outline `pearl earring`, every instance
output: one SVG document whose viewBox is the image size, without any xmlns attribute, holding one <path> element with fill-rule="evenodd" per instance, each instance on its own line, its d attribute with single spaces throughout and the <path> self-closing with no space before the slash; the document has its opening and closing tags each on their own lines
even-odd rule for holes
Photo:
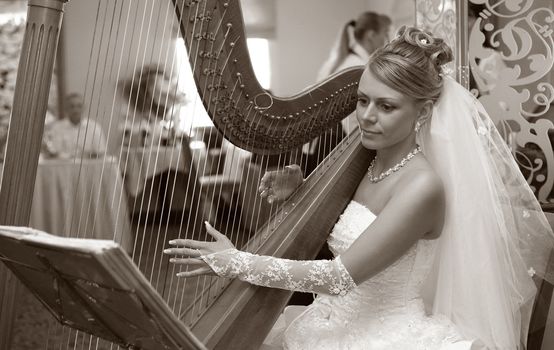
<svg viewBox="0 0 554 350">
<path fill-rule="evenodd" d="M 421 124 L 420 120 L 417 120 L 414 128 L 415 132 L 417 133 L 419 132 L 421 128 Z"/>
</svg>

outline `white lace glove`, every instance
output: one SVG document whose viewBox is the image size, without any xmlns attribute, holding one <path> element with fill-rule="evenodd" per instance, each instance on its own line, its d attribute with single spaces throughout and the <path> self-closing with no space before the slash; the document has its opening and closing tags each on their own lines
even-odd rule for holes
<svg viewBox="0 0 554 350">
<path fill-rule="evenodd" d="M 339 258 L 332 260 L 322 260 L 298 261 L 257 255 L 232 248 L 199 257 L 220 277 L 236 278 L 249 283 L 262 286 L 304 292 L 309 292 L 334 295 L 344 295 L 357 286 Z"/>
</svg>

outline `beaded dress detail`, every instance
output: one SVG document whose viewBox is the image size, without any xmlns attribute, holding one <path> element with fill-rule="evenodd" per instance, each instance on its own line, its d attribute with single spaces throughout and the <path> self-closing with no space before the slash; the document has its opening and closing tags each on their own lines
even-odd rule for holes
<svg viewBox="0 0 554 350">
<path fill-rule="evenodd" d="M 286 349 L 331 349 L 428 350 L 457 350 L 470 349 L 471 343 L 462 339 L 455 327 L 445 316 L 427 316 L 419 293 L 421 285 L 430 269 L 437 241 L 421 240 L 393 264 L 372 278 L 356 287 L 345 295 L 318 295 L 313 303 L 291 322 L 284 326 L 284 314 L 266 341 L 266 348 L 282 347 Z M 335 256 L 343 253 L 364 230 L 375 220 L 376 216 L 364 206 L 352 200 L 336 224 L 328 240 L 329 247 Z"/>
</svg>

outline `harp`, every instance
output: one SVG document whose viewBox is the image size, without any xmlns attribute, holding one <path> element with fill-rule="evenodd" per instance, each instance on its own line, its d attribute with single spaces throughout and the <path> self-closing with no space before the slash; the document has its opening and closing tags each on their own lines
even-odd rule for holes
<svg viewBox="0 0 554 350">
<path fill-rule="evenodd" d="M 274 155 L 280 165 L 291 160 L 301 145 L 334 126 L 355 108 L 357 83 L 362 71 L 359 67 L 348 70 L 289 98 L 279 98 L 262 89 L 257 82 L 249 59 L 240 8 L 238 1 L 204 0 L 173 0 L 167 3 L 167 15 L 176 18 L 177 28 L 186 45 L 191 68 L 201 101 L 219 132 L 233 144 L 263 158 L 254 171 L 259 178 L 269 163 L 264 156 Z M 65 0 L 29 0 L 25 39 L 22 50 L 4 166 L 0 200 L 0 224 L 28 226 L 42 138 L 48 94 Z M 139 248 L 147 239 L 137 231 L 132 252 L 133 260 L 146 271 L 159 270 L 157 275 L 147 276 L 153 285 L 162 280 L 160 293 L 198 340 L 209 348 L 258 348 L 292 293 L 250 286 L 238 281 L 223 281 L 203 278 L 181 283 L 173 277 L 175 271 L 166 265 L 166 272 L 154 265 L 163 265 L 158 251 L 156 262 L 142 262 Z M 336 147 L 292 197 L 276 209 L 268 208 L 270 219 L 264 224 L 247 225 L 253 234 L 234 238 L 242 248 L 261 253 L 296 259 L 313 259 L 320 249 L 336 220 L 351 198 L 369 163 L 371 154 L 363 150 L 354 134 Z M 185 186 L 192 194 L 187 214 L 181 214 L 182 237 L 197 237 L 202 235 L 199 225 L 203 216 L 200 202 L 216 202 L 224 184 L 216 183 L 211 187 L 209 180 L 196 177 L 198 170 L 191 161 Z M 9 348 L 9 336 L 15 310 L 11 307 L 18 287 L 13 282 L 13 276 L 3 269 L 0 278 L 5 287 L 2 297 L 2 332 L 9 335 L 0 344 Z M 63 329 L 60 337 L 52 336 L 51 344 L 75 348 L 107 346 L 97 339 L 74 330 Z M 199 291 L 186 297 L 165 290 L 166 285 L 177 285 L 184 290 L 187 283 Z M 106 4 L 98 13 L 113 11 L 111 27 L 118 16 L 125 16 L 125 9 Z M 163 243 L 153 246 L 160 250 L 168 236 L 159 228 L 155 239 Z M 138 110 L 138 97 L 129 94 L 130 109 Z M 193 156 L 185 144 L 178 155 L 190 160 Z M 178 181 L 169 179 L 165 183 L 166 187 L 175 188 Z M 139 202 L 148 204 L 156 199 L 143 199 Z M 153 101 L 145 101 L 152 112 Z M 97 111 L 96 117 L 104 115 Z"/>
<path fill-rule="evenodd" d="M 177 19 L 177 29 L 186 43 L 202 103 L 212 116 L 216 129 L 233 143 L 258 155 L 281 154 L 275 157 L 277 164 L 287 164 L 296 153 L 292 150 L 330 127 L 353 109 L 353 93 L 361 71 L 354 68 L 291 98 L 279 98 L 262 89 L 256 81 L 248 58 L 238 1 L 174 0 L 167 3 L 168 15 Z M 64 0 L 29 0 L 27 32 L 21 58 L 11 124 L 0 195 L 0 225 L 28 225 L 30 216 L 47 100 Z M 271 220 L 262 225 L 255 223 L 248 226 L 257 234 L 242 239 L 241 246 L 261 253 L 293 258 L 313 258 L 323 243 L 325 236 L 350 198 L 372 155 L 359 148 L 354 135 L 333 151 L 292 198 L 277 209 L 267 209 Z M 190 285 L 208 287 L 185 301 L 159 287 L 160 293 L 173 308 L 174 312 L 207 348 L 257 348 L 290 296 L 288 292 L 253 287 L 240 283 L 211 280 Z M 19 310 L 13 307 L 15 297 L 21 290 L 14 282 L 14 277 L 0 264 L 1 307 L 0 318 L 0 348 L 10 348 L 11 329 Z M 99 339 L 68 328 L 59 329 L 49 325 L 45 348 L 101 349 L 113 347 Z M 199 179 L 193 176 L 184 183 L 193 193 L 190 197 L 195 203 L 216 198 L 227 184 L 212 178 Z M 197 222 L 203 218 L 198 209 L 195 215 L 187 214 L 183 231 L 200 235 Z M 124 17 L 128 8 L 117 7 L 113 2 L 97 11 L 96 15 L 112 11 L 118 19 Z M 173 280 L 171 268 L 148 279 L 154 286 L 161 277 L 173 281 L 181 288 L 184 283 Z M 265 159 L 244 174 L 261 175 L 269 161 Z M 140 261 L 139 253 L 135 261 L 145 271 L 157 269 L 152 262 Z M 194 158 L 189 149 L 183 148 L 183 158 Z M 112 53 L 104 62 L 120 59 Z M 171 188 L 175 186 L 171 179 L 164 184 Z M 160 230 L 159 240 L 169 239 Z M 131 109 L 136 109 L 137 101 L 132 99 Z M 204 186 L 204 192 L 193 190 Z M 145 243 L 137 239 L 135 246 Z M 255 214 L 264 212 L 259 208 Z M 111 31 L 109 22 L 106 31 Z"/>
</svg>

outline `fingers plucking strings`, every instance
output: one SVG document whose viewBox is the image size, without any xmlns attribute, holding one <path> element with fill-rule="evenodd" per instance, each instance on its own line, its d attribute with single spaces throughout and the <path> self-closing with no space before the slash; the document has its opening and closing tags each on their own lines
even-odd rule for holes
<svg viewBox="0 0 554 350">
<path fill-rule="evenodd" d="M 168 260 L 172 263 L 186 266 L 187 271 L 177 273 L 177 277 L 191 277 L 209 274 L 213 272 L 200 257 L 205 254 L 210 252 L 209 247 L 214 244 L 214 243 L 226 238 L 225 236 L 214 228 L 207 222 L 205 222 L 206 230 L 210 236 L 214 238 L 213 242 L 202 241 L 191 239 L 173 239 L 168 242 L 172 247 L 163 250 L 164 253 L 172 257 Z"/>
</svg>

